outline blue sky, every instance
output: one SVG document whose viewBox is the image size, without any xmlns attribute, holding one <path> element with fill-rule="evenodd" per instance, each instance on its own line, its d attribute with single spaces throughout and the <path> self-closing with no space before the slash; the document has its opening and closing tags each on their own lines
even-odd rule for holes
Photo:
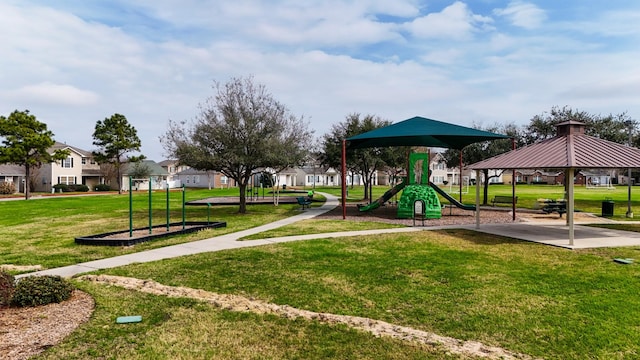
<svg viewBox="0 0 640 360">
<path fill-rule="evenodd" d="M 27 108 L 54 131 L 57 140 L 91 151 L 94 123 L 117 112 L 125 115 L 138 131 L 143 143 L 142 153 L 157 162 L 166 157 L 158 138 L 167 130 L 168 120 L 192 120 L 198 113 L 198 106 L 213 94 L 212 82 L 251 75 L 296 115 L 303 116 L 319 137 L 351 113 L 373 114 L 394 122 L 418 115 L 466 126 L 511 123 L 526 125 L 533 116 L 549 111 L 553 106 L 566 106 L 596 114 L 625 113 L 640 121 L 640 2 L 580 0 L 552 1 L 511 1 L 493 0 L 451 1 L 383 0 L 321 1 L 191 0 L 85 1 L 5 0 L 0 3 L 0 115 Z"/>
</svg>

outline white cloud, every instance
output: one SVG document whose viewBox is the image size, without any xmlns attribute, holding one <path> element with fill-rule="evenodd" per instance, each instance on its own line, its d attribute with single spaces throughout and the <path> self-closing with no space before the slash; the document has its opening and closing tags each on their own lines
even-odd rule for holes
<svg viewBox="0 0 640 360">
<path fill-rule="evenodd" d="M 514 21 L 527 10 L 514 1 L 501 10 L 501 15 L 470 2 L 452 1 L 441 11 L 426 13 L 425 1 L 337 1 L 256 1 L 186 0 L 179 6 L 168 0 L 138 2 L 114 1 L 97 10 L 91 2 L 75 2 L 83 10 L 62 8 L 68 3 L 51 5 L 45 0 L 24 0 L 0 3 L 0 29 L 11 36 L 1 36 L 0 79 L 0 113 L 26 108 L 51 127 L 59 140 L 91 151 L 91 136 L 95 122 L 118 112 L 125 115 L 141 135 L 144 155 L 159 161 L 164 156 L 158 138 L 166 129 L 167 120 L 189 120 L 198 113 L 198 104 L 213 94 L 212 80 L 224 82 L 231 77 L 252 75 L 295 114 L 307 117 L 319 136 L 351 112 L 370 113 L 395 121 L 419 115 L 464 125 L 514 121 L 521 124 L 554 105 L 569 105 L 592 112 L 617 113 L 628 110 L 631 117 L 640 117 L 638 78 L 637 22 L 633 11 L 595 9 L 581 20 L 545 21 L 545 31 L 512 32 L 514 28 L 487 16 L 503 16 Z M 585 36 L 586 27 L 599 27 L 601 37 Z M 124 27 L 110 22 L 123 13 Z M 623 50 L 610 48 L 613 35 Z M 618 24 L 602 28 L 616 17 Z M 139 27 L 149 25 L 149 31 L 138 31 Z"/>
<path fill-rule="evenodd" d="M 506 8 L 493 10 L 495 15 L 506 17 L 513 25 L 527 29 L 534 29 L 539 27 L 546 20 L 546 12 L 534 4 L 521 1 L 511 1 Z"/>
<path fill-rule="evenodd" d="M 67 84 L 55 84 L 48 82 L 44 82 L 36 84 L 27 85 L 15 90 L 6 92 L 4 95 L 19 102 L 32 102 L 44 104 L 63 106 L 65 105 L 76 106 L 85 106 L 95 104 L 99 99 L 98 95 L 91 91 L 83 90 Z"/>
<path fill-rule="evenodd" d="M 429 38 L 445 39 L 464 40 L 469 39 L 473 33 L 479 30 L 483 26 L 492 22 L 490 18 L 473 14 L 465 3 L 457 1 L 438 13 L 431 13 L 416 19 L 405 26 L 415 37 L 424 39 Z"/>
</svg>

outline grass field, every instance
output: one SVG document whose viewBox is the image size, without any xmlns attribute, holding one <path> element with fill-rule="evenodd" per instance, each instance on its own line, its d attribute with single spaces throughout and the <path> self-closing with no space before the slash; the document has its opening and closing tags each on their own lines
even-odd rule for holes
<svg viewBox="0 0 640 360">
<path fill-rule="evenodd" d="M 183 286 L 227 294 L 234 294 L 313 311 L 368 317 L 464 340 L 472 340 L 545 359 L 628 359 L 640 357 L 640 285 L 638 264 L 624 265 L 613 263 L 612 258 L 639 258 L 640 247 L 571 251 L 461 230 L 445 231 L 305 241 L 203 254 L 112 269 L 104 273 L 155 280 L 166 285 Z M 442 349 L 388 338 L 378 338 L 342 325 L 326 325 L 304 320 L 287 320 L 271 315 L 229 312 L 186 298 L 169 298 L 81 282 L 75 283 L 96 298 L 95 315 L 62 343 L 37 358 L 50 359 L 112 358 L 116 359 L 455 359 Z M 75 246 L 73 237 L 128 227 L 128 196 L 110 195 L 72 198 L 0 202 L 0 263 L 53 267 L 214 236 L 251 227 L 299 213 L 299 205 L 250 205 L 248 215 L 237 215 L 237 206 L 214 207 L 211 218 L 228 222 L 230 227 L 123 248 Z M 603 197 L 616 201 L 616 217 L 623 218 L 626 207 L 626 187 L 615 190 L 577 190 L 576 198 L 581 207 L 599 213 Z M 372 222 L 364 225 L 341 221 L 308 221 L 304 231 L 315 232 L 344 230 L 383 226 Z M 541 186 L 526 188 L 518 187 L 519 205 L 534 204 L 539 197 L 561 197 L 561 188 Z M 135 194 L 136 227 L 146 225 L 148 214 L 148 194 Z M 163 224 L 165 193 L 153 194 L 153 218 Z M 143 315 L 144 322 L 122 326 L 114 324 L 116 316 Z M 206 207 L 188 207 L 187 220 L 206 220 Z M 220 191 L 188 190 L 187 200 L 219 195 Z M 172 219 L 180 217 L 180 192 L 171 197 Z M 508 186 L 491 186 L 489 196 L 511 192 Z M 376 186 L 374 198 L 389 188 Z M 339 188 L 315 190 L 339 194 Z M 359 189 L 352 189 L 349 197 L 358 198 Z M 633 205 L 640 206 L 639 195 L 634 194 Z M 302 231 L 293 227 L 279 235 Z M 637 224 L 624 224 L 629 230 L 637 230 Z"/>
<path fill-rule="evenodd" d="M 639 249 L 633 248 L 572 251 L 463 231 L 442 232 L 308 241 L 204 254 L 151 263 L 133 265 L 106 271 L 110 274 L 155 280 L 168 285 L 183 286 L 228 294 L 235 294 L 314 311 L 368 317 L 461 339 L 470 339 L 537 357 L 549 359 L 622 359 L 640 357 L 640 334 L 637 330 L 640 313 L 639 285 L 640 267 L 612 263 L 611 257 L 637 257 Z M 232 313 L 186 299 L 171 299 L 82 283 L 79 285 L 96 296 L 97 308 L 92 320 L 59 346 L 52 348 L 45 358 L 51 359 L 101 357 L 124 359 L 187 359 L 323 359 L 327 358 L 356 359 L 443 359 L 449 357 L 441 350 L 385 338 L 377 338 L 340 326 L 321 325 L 310 321 L 291 321 L 268 315 Z M 144 317 L 143 323 L 116 327 L 115 316 L 135 313 Z"/>
</svg>

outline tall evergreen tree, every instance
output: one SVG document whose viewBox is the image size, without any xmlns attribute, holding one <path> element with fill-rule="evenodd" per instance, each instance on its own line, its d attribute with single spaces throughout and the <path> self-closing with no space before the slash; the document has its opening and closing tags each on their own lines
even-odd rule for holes
<svg viewBox="0 0 640 360">
<path fill-rule="evenodd" d="M 50 154 L 49 150 L 55 143 L 53 133 L 47 129 L 47 125 L 37 120 L 35 116 L 29 113 L 29 110 L 21 111 L 16 110 L 7 117 L 0 116 L 0 135 L 3 144 L 0 148 L 0 163 L 10 163 L 25 167 L 25 199 L 30 199 L 30 192 L 31 170 L 45 164 L 64 159 L 70 154 L 67 150 L 56 150 Z"/>
</svg>

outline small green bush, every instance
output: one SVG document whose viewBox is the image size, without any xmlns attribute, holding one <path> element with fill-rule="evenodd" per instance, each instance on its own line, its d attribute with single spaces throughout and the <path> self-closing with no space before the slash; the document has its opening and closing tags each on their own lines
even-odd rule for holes
<svg viewBox="0 0 640 360">
<path fill-rule="evenodd" d="M 65 192 L 69 192 L 69 186 L 65 184 L 57 184 L 52 187 L 54 188 L 56 193 L 61 192 L 59 191 Z"/>
<path fill-rule="evenodd" d="M 14 276 L 3 270 L 0 273 L 0 306 L 7 306 L 11 304 L 11 300 L 14 292 L 15 286 L 15 280 Z"/>
<path fill-rule="evenodd" d="M 26 277 L 18 281 L 16 285 L 12 300 L 12 304 L 20 307 L 45 305 L 51 303 L 58 303 L 68 299 L 71 295 L 74 288 L 68 281 L 58 276 L 50 276 L 34 276 Z"/>
<path fill-rule="evenodd" d="M 0 194 L 13 194 L 16 192 L 16 188 L 14 183 L 12 182 L 1 182 L 0 185 Z"/>
<path fill-rule="evenodd" d="M 89 190 L 88 186 L 87 186 L 83 184 L 72 184 L 74 185 L 69 185 L 69 191 L 78 192 L 88 192 Z"/>
<path fill-rule="evenodd" d="M 99 184 L 95 186 L 95 191 L 110 191 L 111 189 L 111 187 L 107 184 Z"/>
</svg>

